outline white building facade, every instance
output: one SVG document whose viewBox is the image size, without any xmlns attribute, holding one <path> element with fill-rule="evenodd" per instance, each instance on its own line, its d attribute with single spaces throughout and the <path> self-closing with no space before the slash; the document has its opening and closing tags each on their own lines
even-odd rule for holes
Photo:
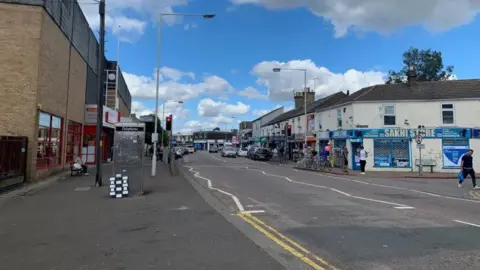
<svg viewBox="0 0 480 270">
<path fill-rule="evenodd" d="M 264 142 L 265 142 L 265 138 L 264 131 L 262 128 L 262 126 L 270 121 L 275 118 L 284 113 L 284 109 L 285 108 L 281 107 L 279 108 L 274 110 L 252 121 L 252 143 L 259 145 Z"/>
<path fill-rule="evenodd" d="M 420 152 L 424 172 L 457 172 L 460 167 L 461 158 L 469 149 L 480 150 L 480 99 L 480 80 L 469 80 L 465 81 L 431 82 L 415 82 L 410 84 L 390 85 L 380 85 L 363 89 L 346 98 L 342 103 L 317 111 L 315 115 L 315 131 L 317 139 L 317 149 L 321 150 L 329 141 L 335 150 L 347 147 L 350 154 L 349 167 L 355 170 L 359 169 L 358 151 L 362 145 L 368 153 L 366 169 L 372 171 L 418 171 L 420 163 Z M 422 138 L 421 143 L 417 145 L 416 138 L 420 134 Z M 480 169 L 478 161 L 476 167 Z"/>
</svg>

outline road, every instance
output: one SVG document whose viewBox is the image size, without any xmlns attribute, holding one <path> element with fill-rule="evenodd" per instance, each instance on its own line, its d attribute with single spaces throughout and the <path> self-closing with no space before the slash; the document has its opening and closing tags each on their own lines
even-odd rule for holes
<svg viewBox="0 0 480 270">
<path fill-rule="evenodd" d="M 480 269 L 480 197 L 470 191 L 471 183 L 467 183 L 463 189 L 457 188 L 454 180 L 431 179 L 384 179 L 352 176 L 339 176 L 296 170 L 290 167 L 238 158 L 222 158 L 217 154 L 200 152 L 189 156 L 184 169 L 191 177 L 225 204 L 231 212 L 257 230 L 258 234 L 249 236 L 266 251 L 287 265 L 299 260 L 314 269 Z M 262 236 L 270 241 L 258 241 Z"/>
</svg>

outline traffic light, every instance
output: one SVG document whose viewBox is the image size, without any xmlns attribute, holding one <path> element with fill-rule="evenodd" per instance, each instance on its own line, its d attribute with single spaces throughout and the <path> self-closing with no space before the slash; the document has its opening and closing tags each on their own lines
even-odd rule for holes
<svg viewBox="0 0 480 270">
<path fill-rule="evenodd" d="M 166 119 L 166 129 L 167 131 L 171 131 L 172 129 L 172 116 L 170 115 L 171 116 L 167 116 Z"/>
<path fill-rule="evenodd" d="M 292 136 L 292 127 L 293 126 L 289 125 L 287 127 L 287 136 Z"/>
</svg>

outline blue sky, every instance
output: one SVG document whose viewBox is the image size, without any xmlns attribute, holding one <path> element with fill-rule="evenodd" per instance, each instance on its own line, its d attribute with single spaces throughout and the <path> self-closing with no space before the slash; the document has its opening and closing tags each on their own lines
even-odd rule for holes
<svg viewBox="0 0 480 270">
<path fill-rule="evenodd" d="M 424 0 L 424 5 L 415 4 L 415 9 L 405 3 L 411 1 L 350 0 L 172 0 L 157 1 L 151 0 L 107 0 L 107 59 L 117 59 L 116 38 L 121 39 L 120 63 L 134 100 L 133 109 L 138 115 L 154 111 L 157 32 L 156 13 L 216 13 L 216 17 L 210 21 L 197 17 L 167 17 L 162 26 L 161 57 L 162 76 L 160 96 L 160 105 L 167 99 L 166 113 L 174 115 L 174 133 L 215 127 L 226 128 L 236 127 L 239 120 L 251 120 L 268 111 L 283 105 L 286 110 L 292 107 L 292 91 L 303 86 L 303 74 L 299 72 L 272 73 L 272 67 L 303 68 L 308 69 L 308 86 L 314 88 L 318 96 L 348 90 L 352 92 L 369 85 L 381 83 L 387 70 L 401 68 L 402 53 L 411 46 L 421 48 L 430 48 L 441 51 L 444 57 L 444 63 L 454 65 L 456 78 L 477 78 L 480 66 L 478 57 L 480 20 L 477 15 L 480 5 L 468 0 L 457 0 L 454 6 L 443 0 Z M 97 21 L 95 5 L 83 5 L 84 11 L 94 29 Z M 174 101 L 183 100 L 183 105 Z"/>
</svg>

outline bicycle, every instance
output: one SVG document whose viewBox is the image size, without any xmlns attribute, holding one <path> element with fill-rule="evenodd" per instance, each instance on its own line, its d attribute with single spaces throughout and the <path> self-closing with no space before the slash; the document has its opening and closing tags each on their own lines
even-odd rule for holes
<svg viewBox="0 0 480 270">
<path fill-rule="evenodd" d="M 329 159 L 325 157 L 321 157 L 323 158 L 320 158 L 319 163 L 319 168 L 321 171 L 325 171 L 325 169 L 328 169 L 326 170 L 331 171 L 332 169 Z"/>
<path fill-rule="evenodd" d="M 303 158 L 298 162 L 301 167 L 301 168 L 310 169 L 312 167 L 313 159 L 311 157 L 307 156 L 306 156 Z"/>
</svg>

